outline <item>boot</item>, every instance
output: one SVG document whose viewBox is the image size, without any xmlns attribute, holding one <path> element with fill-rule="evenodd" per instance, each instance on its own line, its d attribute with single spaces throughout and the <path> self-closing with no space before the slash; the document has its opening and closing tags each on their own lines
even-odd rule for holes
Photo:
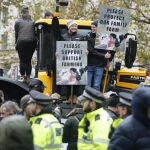
<svg viewBox="0 0 150 150">
<path fill-rule="evenodd" d="M 30 79 L 30 76 L 26 76 L 24 75 L 22 76 L 23 78 L 23 83 L 28 84 Z"/>
<path fill-rule="evenodd" d="M 70 96 L 69 95 L 68 101 L 65 103 L 69 104 L 72 103 L 72 98 L 74 97 Z"/>
<path fill-rule="evenodd" d="M 76 104 L 77 100 L 77 95 L 73 95 L 72 102 L 74 104 Z"/>
<path fill-rule="evenodd" d="M 26 82 L 29 83 L 30 81 L 30 76 L 28 74 L 26 77 Z"/>
</svg>

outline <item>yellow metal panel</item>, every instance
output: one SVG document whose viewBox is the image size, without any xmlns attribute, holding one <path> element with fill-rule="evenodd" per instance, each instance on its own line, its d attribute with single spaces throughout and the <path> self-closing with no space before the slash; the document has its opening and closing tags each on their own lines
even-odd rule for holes
<svg viewBox="0 0 150 150">
<path fill-rule="evenodd" d="M 140 69 L 130 68 L 132 69 L 127 68 L 123 68 L 123 69 L 118 70 L 118 74 L 131 75 L 138 75 L 145 76 L 146 74 L 145 69 Z"/>
<path fill-rule="evenodd" d="M 76 20 L 78 25 L 81 26 L 90 26 L 92 22 L 93 21 L 88 20 L 90 21 L 80 20 Z M 41 20 L 37 20 L 36 23 L 44 23 L 51 24 L 52 20 L 53 19 L 39 19 Z M 59 19 L 59 24 L 62 25 L 66 25 L 69 20 L 63 19 Z"/>
<path fill-rule="evenodd" d="M 46 87 L 44 91 L 44 94 L 48 94 L 51 95 L 52 93 L 52 85 L 53 81 L 52 83 L 53 80 L 51 75 L 51 77 L 47 75 L 47 72 L 43 71 L 44 72 L 40 71 L 42 72 L 38 72 L 38 77 L 43 83 Z"/>
<path fill-rule="evenodd" d="M 123 82 L 117 82 L 116 85 L 120 87 L 129 88 L 131 89 L 134 88 L 138 87 L 138 84 L 134 84 Z"/>
<path fill-rule="evenodd" d="M 126 68 L 122 68 L 124 69 L 118 70 L 117 76 L 117 80 L 116 85 L 120 87 L 129 88 L 135 88 L 139 86 L 140 85 L 134 82 L 137 82 L 141 80 L 144 80 L 145 79 L 146 73 L 145 69 L 133 69 L 135 68 L 130 69 Z M 124 78 L 125 81 L 123 82 L 122 83 L 121 78 L 122 76 L 126 76 Z"/>
</svg>

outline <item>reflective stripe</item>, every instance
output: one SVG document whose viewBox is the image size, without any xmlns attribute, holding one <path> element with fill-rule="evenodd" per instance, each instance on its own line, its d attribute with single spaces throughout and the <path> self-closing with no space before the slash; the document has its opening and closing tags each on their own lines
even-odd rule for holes
<svg viewBox="0 0 150 150">
<path fill-rule="evenodd" d="M 106 144 L 110 143 L 109 142 L 109 140 L 105 139 L 96 138 L 95 140 L 94 138 L 94 142 L 98 142 Z"/>
<path fill-rule="evenodd" d="M 93 141 L 88 140 L 84 139 L 80 140 L 82 139 L 78 139 L 78 143 L 85 144 L 93 144 Z"/>
<path fill-rule="evenodd" d="M 47 141 L 44 141 L 44 139 L 43 139 L 43 143 L 42 140 L 39 139 L 39 140 L 37 140 L 38 138 L 36 139 L 36 137 L 35 138 L 36 140 L 34 141 L 36 143 L 34 144 L 34 148 L 35 150 L 44 150 L 44 149 L 61 149 L 64 146 L 62 145 L 61 138 L 62 138 L 62 128 L 59 123 L 53 116 L 52 117 L 49 115 L 46 114 L 46 115 L 41 115 L 41 116 L 39 116 L 38 117 L 34 119 L 34 118 L 32 119 L 33 120 L 33 123 L 32 125 L 34 129 L 34 125 L 37 126 L 38 128 L 36 129 L 36 127 L 35 128 L 36 130 L 34 130 L 34 132 L 37 132 L 38 134 L 35 134 L 36 136 L 40 136 L 40 133 L 38 133 L 38 128 L 41 129 L 40 126 L 45 128 L 44 130 L 47 130 L 43 133 L 43 137 L 46 138 L 45 140 Z M 40 122 L 39 123 L 36 123 L 36 121 L 37 119 L 41 118 Z M 46 136 L 49 135 L 48 137 Z M 49 134 L 49 132 L 51 133 Z M 50 118 L 51 117 L 51 118 Z M 39 127 L 38 126 L 39 126 Z M 42 130 L 41 130 L 42 131 Z M 42 134 L 42 133 L 41 133 Z M 48 134 L 47 134 L 48 133 Z M 47 135 L 46 135 L 47 134 Z M 42 138 L 42 137 L 41 138 Z"/>
<path fill-rule="evenodd" d="M 44 148 L 62 148 L 62 144 L 54 144 L 54 142 L 55 136 L 51 125 L 54 124 L 58 124 L 58 122 L 57 121 L 49 122 L 45 119 L 42 119 L 42 121 L 44 121 L 46 123 L 45 128 L 46 128 L 50 127 L 51 129 L 51 135 L 50 139 L 51 143 L 47 144 Z"/>
<path fill-rule="evenodd" d="M 128 105 L 126 106 L 131 106 L 131 102 L 129 102 L 126 100 L 120 97 L 119 99 L 121 103 Z"/>
<path fill-rule="evenodd" d="M 62 148 L 63 147 L 62 144 L 48 144 L 43 148 Z"/>
<path fill-rule="evenodd" d="M 34 144 L 34 149 L 37 150 L 42 150 L 46 148 L 63 148 L 62 144 L 48 144 L 44 147 L 43 148 L 39 146 Z"/>
<path fill-rule="evenodd" d="M 63 148 L 62 144 L 48 144 L 43 148 L 39 146 L 34 144 L 34 150 L 42 150 L 46 148 Z"/>
<path fill-rule="evenodd" d="M 35 144 L 34 145 L 34 150 L 43 150 L 43 148 Z"/>
<path fill-rule="evenodd" d="M 85 144 L 93 144 L 97 142 L 98 143 L 108 144 L 109 142 L 109 140 L 97 138 L 93 140 L 81 139 L 78 140 L 79 143 L 83 144 L 87 143 Z"/>
<path fill-rule="evenodd" d="M 42 118 L 42 121 L 45 122 L 46 126 L 45 124 L 45 128 L 51 127 L 52 124 L 60 124 L 56 121 L 50 122 L 45 119 Z"/>
</svg>

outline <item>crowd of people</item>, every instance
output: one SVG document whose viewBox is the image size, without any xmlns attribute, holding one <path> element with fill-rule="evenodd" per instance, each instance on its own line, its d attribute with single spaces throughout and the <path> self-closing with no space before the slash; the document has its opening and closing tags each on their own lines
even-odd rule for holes
<svg viewBox="0 0 150 150">
<path fill-rule="evenodd" d="M 52 103 L 55 98 L 53 96 L 48 96 L 40 92 L 36 89 L 31 89 L 28 95 L 22 97 L 19 104 L 13 101 L 5 100 L 5 94 L 2 95 L 3 99 L 0 108 L 0 119 L 1 117 L 0 128 L 1 137 L 0 140 L 0 149 L 5 150 L 18 150 L 23 149 L 40 150 L 55 149 L 59 150 L 64 148 L 62 143 L 68 143 L 67 150 L 85 150 L 89 149 L 100 150 L 134 150 L 132 149 L 146 150 L 150 149 L 150 87 L 139 87 L 132 92 L 125 92 L 113 93 L 107 98 L 99 91 L 91 87 L 86 86 L 82 94 L 78 98 L 76 107 L 66 116 L 66 120 L 64 124 L 62 124 L 62 112 L 59 108 L 53 107 Z M 9 145 L 5 142 L 9 140 Z"/>
</svg>

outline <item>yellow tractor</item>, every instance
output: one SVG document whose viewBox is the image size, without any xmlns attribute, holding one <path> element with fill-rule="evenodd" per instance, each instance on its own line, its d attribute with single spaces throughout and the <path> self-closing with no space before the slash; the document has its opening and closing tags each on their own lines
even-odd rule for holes
<svg viewBox="0 0 150 150">
<path fill-rule="evenodd" d="M 60 35 L 67 31 L 66 23 L 69 21 L 64 19 L 59 19 L 59 4 L 62 5 L 67 5 L 67 3 L 59 2 L 59 0 L 56 0 L 57 4 L 56 9 L 56 16 L 51 19 L 43 19 L 37 20 L 35 26 L 37 41 L 37 56 L 36 75 L 39 79 L 43 81 L 43 82 L 46 87 L 43 93 L 47 93 L 51 95 L 51 94 L 55 92 L 56 82 L 56 66 L 55 57 L 56 45 L 56 41 L 58 41 Z M 130 39 L 128 40 L 128 44 L 125 49 L 125 67 L 121 68 L 121 63 L 117 62 L 114 67 L 111 71 L 107 68 L 105 70 L 101 87 L 101 89 L 103 93 L 107 91 L 112 90 L 118 92 L 121 90 L 128 89 L 132 89 L 138 87 L 139 83 L 144 81 L 145 79 L 146 73 L 145 69 L 133 69 L 132 67 L 136 56 L 136 52 L 137 46 L 136 36 L 135 35 L 135 39 Z M 3 90 L 7 99 L 15 99 L 19 101 L 21 97 L 28 93 L 29 89 L 28 87 L 23 85 L 21 82 L 8 79 L 1 77 L 0 80 L 0 90 Z M 78 30 L 80 34 L 85 35 L 90 31 L 91 21 L 83 20 L 76 20 L 78 25 Z M 8 92 L 9 88 L 14 89 L 14 90 Z M 60 94 L 65 97 L 66 95 Z"/>
<path fill-rule="evenodd" d="M 56 42 L 63 33 L 67 31 L 66 23 L 70 20 L 60 19 L 59 20 L 58 13 L 52 18 L 54 19 L 41 19 L 36 22 L 35 26 L 38 44 L 37 49 L 37 56 L 36 77 L 40 78 L 41 79 L 46 87 L 44 91 L 44 93 L 48 93 L 51 95 L 54 91 L 55 93 L 56 73 L 55 55 L 56 47 Z M 135 38 L 136 39 L 129 39 L 128 42 L 128 46 L 126 46 L 125 59 L 125 68 L 121 68 L 121 64 L 119 67 L 118 62 L 114 67 L 113 71 L 109 71 L 106 67 L 103 79 L 102 85 L 101 85 L 103 93 L 109 90 L 121 91 L 119 90 L 122 89 L 129 89 L 136 88 L 139 84 L 139 83 L 144 81 L 145 79 L 146 74 L 145 73 L 145 69 L 131 69 L 133 65 L 136 56 L 137 44 L 136 37 L 134 34 Z M 79 34 L 84 35 L 85 35 L 90 31 L 91 21 L 83 20 L 76 20 L 78 24 L 78 28 Z M 56 11 L 56 12 L 60 11 L 59 10 L 59 6 L 57 4 Z M 126 38 L 129 35 L 133 35 L 131 34 L 126 34 Z M 56 1 L 59 2 L 58 0 Z"/>
</svg>

